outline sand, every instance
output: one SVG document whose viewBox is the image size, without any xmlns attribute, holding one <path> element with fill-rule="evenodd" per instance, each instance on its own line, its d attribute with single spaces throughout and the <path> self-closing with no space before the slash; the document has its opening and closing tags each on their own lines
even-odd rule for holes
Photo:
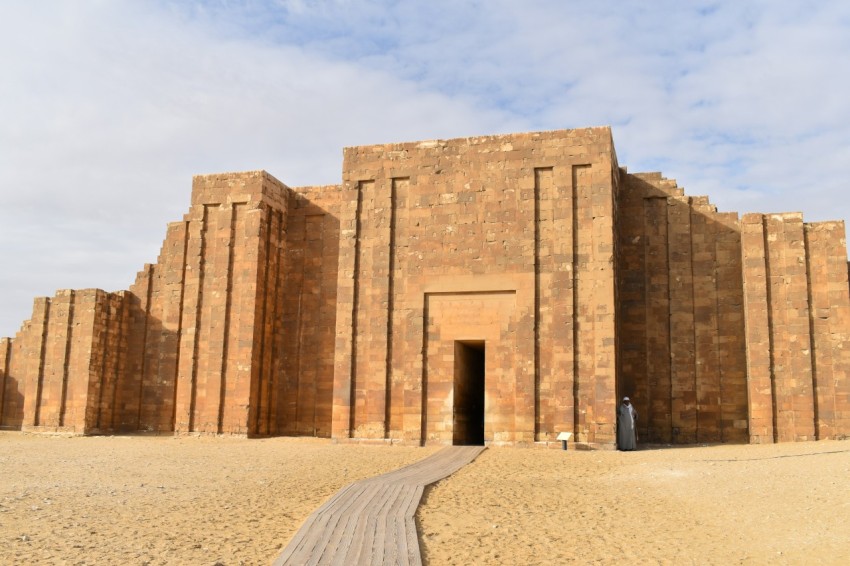
<svg viewBox="0 0 850 566">
<path fill-rule="evenodd" d="M 850 442 L 826 441 L 776 445 L 691 447 L 619 452 L 487 450 L 472 464 L 430 490 L 419 514 L 425 559 L 432 564 L 586 564 L 846 564 L 850 554 Z"/>
<path fill-rule="evenodd" d="M 490 448 L 470 465 L 428 490 L 417 516 L 425 564 L 546 564 L 623 562 L 697 564 L 840 564 L 850 560 L 850 441 L 827 441 L 763 446 L 715 446 L 642 450 L 630 453 Z M 312 510 L 346 483 L 393 469 L 432 454 L 436 448 L 342 445 L 314 439 L 272 439 L 137 437 L 66 437 L 0 432 L 0 564 L 270 564 Z"/>
<path fill-rule="evenodd" d="M 312 511 L 345 484 L 411 463 L 436 451 L 432 448 L 334 445 L 327 441 L 276 438 L 259 440 L 227 437 L 79 437 L 43 436 L 8 432 L 0 434 L 0 564 L 237 564 L 270 564 Z"/>
</svg>

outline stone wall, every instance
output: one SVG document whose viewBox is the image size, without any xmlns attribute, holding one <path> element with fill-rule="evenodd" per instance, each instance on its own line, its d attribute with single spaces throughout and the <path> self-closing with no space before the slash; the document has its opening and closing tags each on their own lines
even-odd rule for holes
<svg viewBox="0 0 850 566">
<path fill-rule="evenodd" d="M 88 407 L 92 418 L 89 432 L 94 433 L 120 430 L 117 425 L 121 399 L 118 394 L 119 385 L 127 374 L 126 362 L 128 314 L 132 296 L 127 290 L 114 293 L 108 293 L 97 313 L 95 324 L 97 329 L 95 345 L 97 357 L 93 359 L 92 370 L 99 372 L 97 395 L 90 398 Z"/>
<path fill-rule="evenodd" d="M 843 222 L 820 222 L 804 224 L 807 256 L 809 318 L 813 357 L 812 362 L 814 398 L 815 433 L 816 439 L 841 438 L 850 435 L 850 297 L 846 269 L 846 245 L 845 226 Z"/>
<path fill-rule="evenodd" d="M 339 224 L 340 191 L 338 185 L 294 188 L 290 198 L 284 264 L 266 296 L 278 305 L 273 309 L 281 314 L 275 332 L 283 348 L 276 350 L 267 349 L 264 365 L 272 368 L 275 381 L 261 386 L 267 391 L 262 397 L 270 399 L 262 408 L 269 412 L 268 427 L 259 433 L 330 437 L 333 389 Z"/>
<path fill-rule="evenodd" d="M 266 435 L 287 434 L 330 435 L 330 419 L 338 221 L 333 213 L 339 193 L 335 186 L 290 189 L 264 172 L 195 176 L 191 209 L 182 222 L 170 224 L 158 263 L 146 267 L 129 289 L 126 369 L 118 398 L 120 420 L 115 425 L 118 429 L 160 432 Z"/>
<path fill-rule="evenodd" d="M 455 341 L 483 341 L 487 368 L 485 377 L 486 439 L 491 442 L 522 443 L 553 440 L 560 431 L 574 431 L 581 442 L 611 444 L 614 438 L 616 346 L 615 337 L 613 235 L 617 167 L 609 128 L 590 129 L 349 148 L 344 153 L 339 271 L 333 437 L 451 443 Z"/>
<path fill-rule="evenodd" d="M 121 432 L 331 436 L 338 440 L 447 444 L 475 442 L 554 445 L 559 432 L 572 432 L 586 446 L 613 447 L 617 399 L 628 394 L 638 409 L 641 441 L 663 443 L 770 442 L 850 436 L 850 293 L 844 224 L 839 222 L 805 224 L 799 214 L 745 215 L 718 212 L 705 197 L 692 197 L 659 173 L 629 174 L 618 166 L 609 128 L 586 129 L 345 148 L 342 185 L 289 188 L 263 171 L 194 177 L 191 208 L 182 221 L 169 224 L 158 262 L 143 267 L 129 291 L 64 291 L 35 301 L 33 314 L 13 340 L 0 338 L 0 428 L 83 433 Z"/>
<path fill-rule="evenodd" d="M 791 441 L 841 437 L 850 434 L 850 382 L 847 375 L 850 350 L 850 298 L 847 293 L 846 248 L 843 222 L 804 224 L 799 213 L 745 215 L 742 221 L 742 233 L 744 265 L 743 273 L 747 321 L 746 329 L 750 408 L 750 443 Z"/>
<path fill-rule="evenodd" d="M 13 341 L 9 338 L 0 338 L 0 430 L 9 429 L 17 429 L 21 427 L 23 408 L 23 397 L 20 391 L 22 389 L 10 374 L 10 364 Z"/>
<path fill-rule="evenodd" d="M 112 294 L 97 290 L 61 291 L 52 299 L 36 299 L 33 315 L 13 341 L 4 341 L 5 360 L 2 418 L 3 427 L 74 432 L 156 432 L 254 434 L 277 434 L 279 425 L 269 426 L 269 388 L 283 385 L 270 361 L 273 351 L 284 351 L 283 301 L 275 298 L 286 291 L 281 272 L 286 248 L 286 219 L 292 191 L 264 172 L 197 176 L 193 181 L 192 208 L 182 222 L 170 223 L 158 262 L 144 267 L 129 291 Z"/>
<path fill-rule="evenodd" d="M 33 318 L 25 322 L 13 341 L 5 338 L 0 344 L 0 358 L 2 362 L 2 390 L 0 394 L 0 424 L 5 428 L 39 431 L 87 433 L 97 429 L 99 416 L 98 403 L 102 400 L 108 369 L 104 361 L 106 353 L 104 344 L 106 312 L 115 297 L 99 289 L 61 290 L 52 298 L 40 298 L 35 300 Z"/>
<path fill-rule="evenodd" d="M 639 413 L 638 430 L 643 441 L 668 443 L 739 442 L 747 440 L 747 393 L 740 235 L 737 214 L 718 213 L 705 197 L 687 197 L 673 180 L 663 179 L 659 173 L 631 175 L 623 172 L 624 187 L 620 194 L 621 221 L 618 228 L 619 250 L 619 397 L 629 396 Z"/>
</svg>

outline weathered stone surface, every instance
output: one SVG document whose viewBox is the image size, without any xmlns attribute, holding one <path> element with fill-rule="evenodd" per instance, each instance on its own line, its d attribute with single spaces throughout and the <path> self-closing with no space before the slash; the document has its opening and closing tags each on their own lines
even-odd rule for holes
<svg viewBox="0 0 850 566">
<path fill-rule="evenodd" d="M 619 168 L 609 127 L 584 129 L 345 148 L 341 185 L 289 188 L 263 171 L 194 177 L 190 211 L 181 221 L 170 224 L 157 263 L 145 266 L 128 291 L 59 291 L 55 297 L 36 299 L 33 314 L 13 339 L 0 339 L 0 428 L 88 433 L 124 432 L 331 436 L 341 441 L 428 443 L 479 443 L 508 444 L 556 443 L 557 433 L 571 431 L 580 445 L 613 447 L 618 399 L 628 394 L 638 410 L 641 441 L 670 443 L 793 441 L 850 435 L 850 294 L 844 225 L 840 222 L 805 224 L 800 214 L 720 214 L 706 197 L 693 197 L 659 173 L 630 174 Z"/>
</svg>

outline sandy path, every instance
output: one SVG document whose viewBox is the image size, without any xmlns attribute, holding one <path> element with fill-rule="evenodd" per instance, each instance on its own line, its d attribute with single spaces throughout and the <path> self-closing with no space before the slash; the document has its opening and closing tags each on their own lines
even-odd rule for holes
<svg viewBox="0 0 850 566">
<path fill-rule="evenodd" d="M 624 559 L 643 564 L 846 564 L 850 557 L 850 442 L 828 441 L 780 445 L 695 447 L 627 453 L 499 449 L 486 450 L 476 461 L 429 490 L 418 513 L 426 564 L 515 564 L 616 563 Z M 305 519 L 321 502 L 349 482 L 400 467 L 433 453 L 437 448 L 336 445 L 317 440 L 276 439 L 111 437 L 76 438 L 0 433 L 0 564 L 269 564 Z"/>
</svg>

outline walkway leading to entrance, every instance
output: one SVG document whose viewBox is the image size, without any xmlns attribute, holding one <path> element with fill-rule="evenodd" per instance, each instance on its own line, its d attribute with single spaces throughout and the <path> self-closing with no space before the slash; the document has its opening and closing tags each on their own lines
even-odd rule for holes
<svg viewBox="0 0 850 566">
<path fill-rule="evenodd" d="M 349 484 L 311 514 L 275 562 L 274 566 L 331 564 L 348 565 L 422 565 L 414 516 L 425 487 L 450 475 L 472 461 L 484 450 L 484 446 L 450 446 L 425 459 L 395 471 Z"/>
</svg>

